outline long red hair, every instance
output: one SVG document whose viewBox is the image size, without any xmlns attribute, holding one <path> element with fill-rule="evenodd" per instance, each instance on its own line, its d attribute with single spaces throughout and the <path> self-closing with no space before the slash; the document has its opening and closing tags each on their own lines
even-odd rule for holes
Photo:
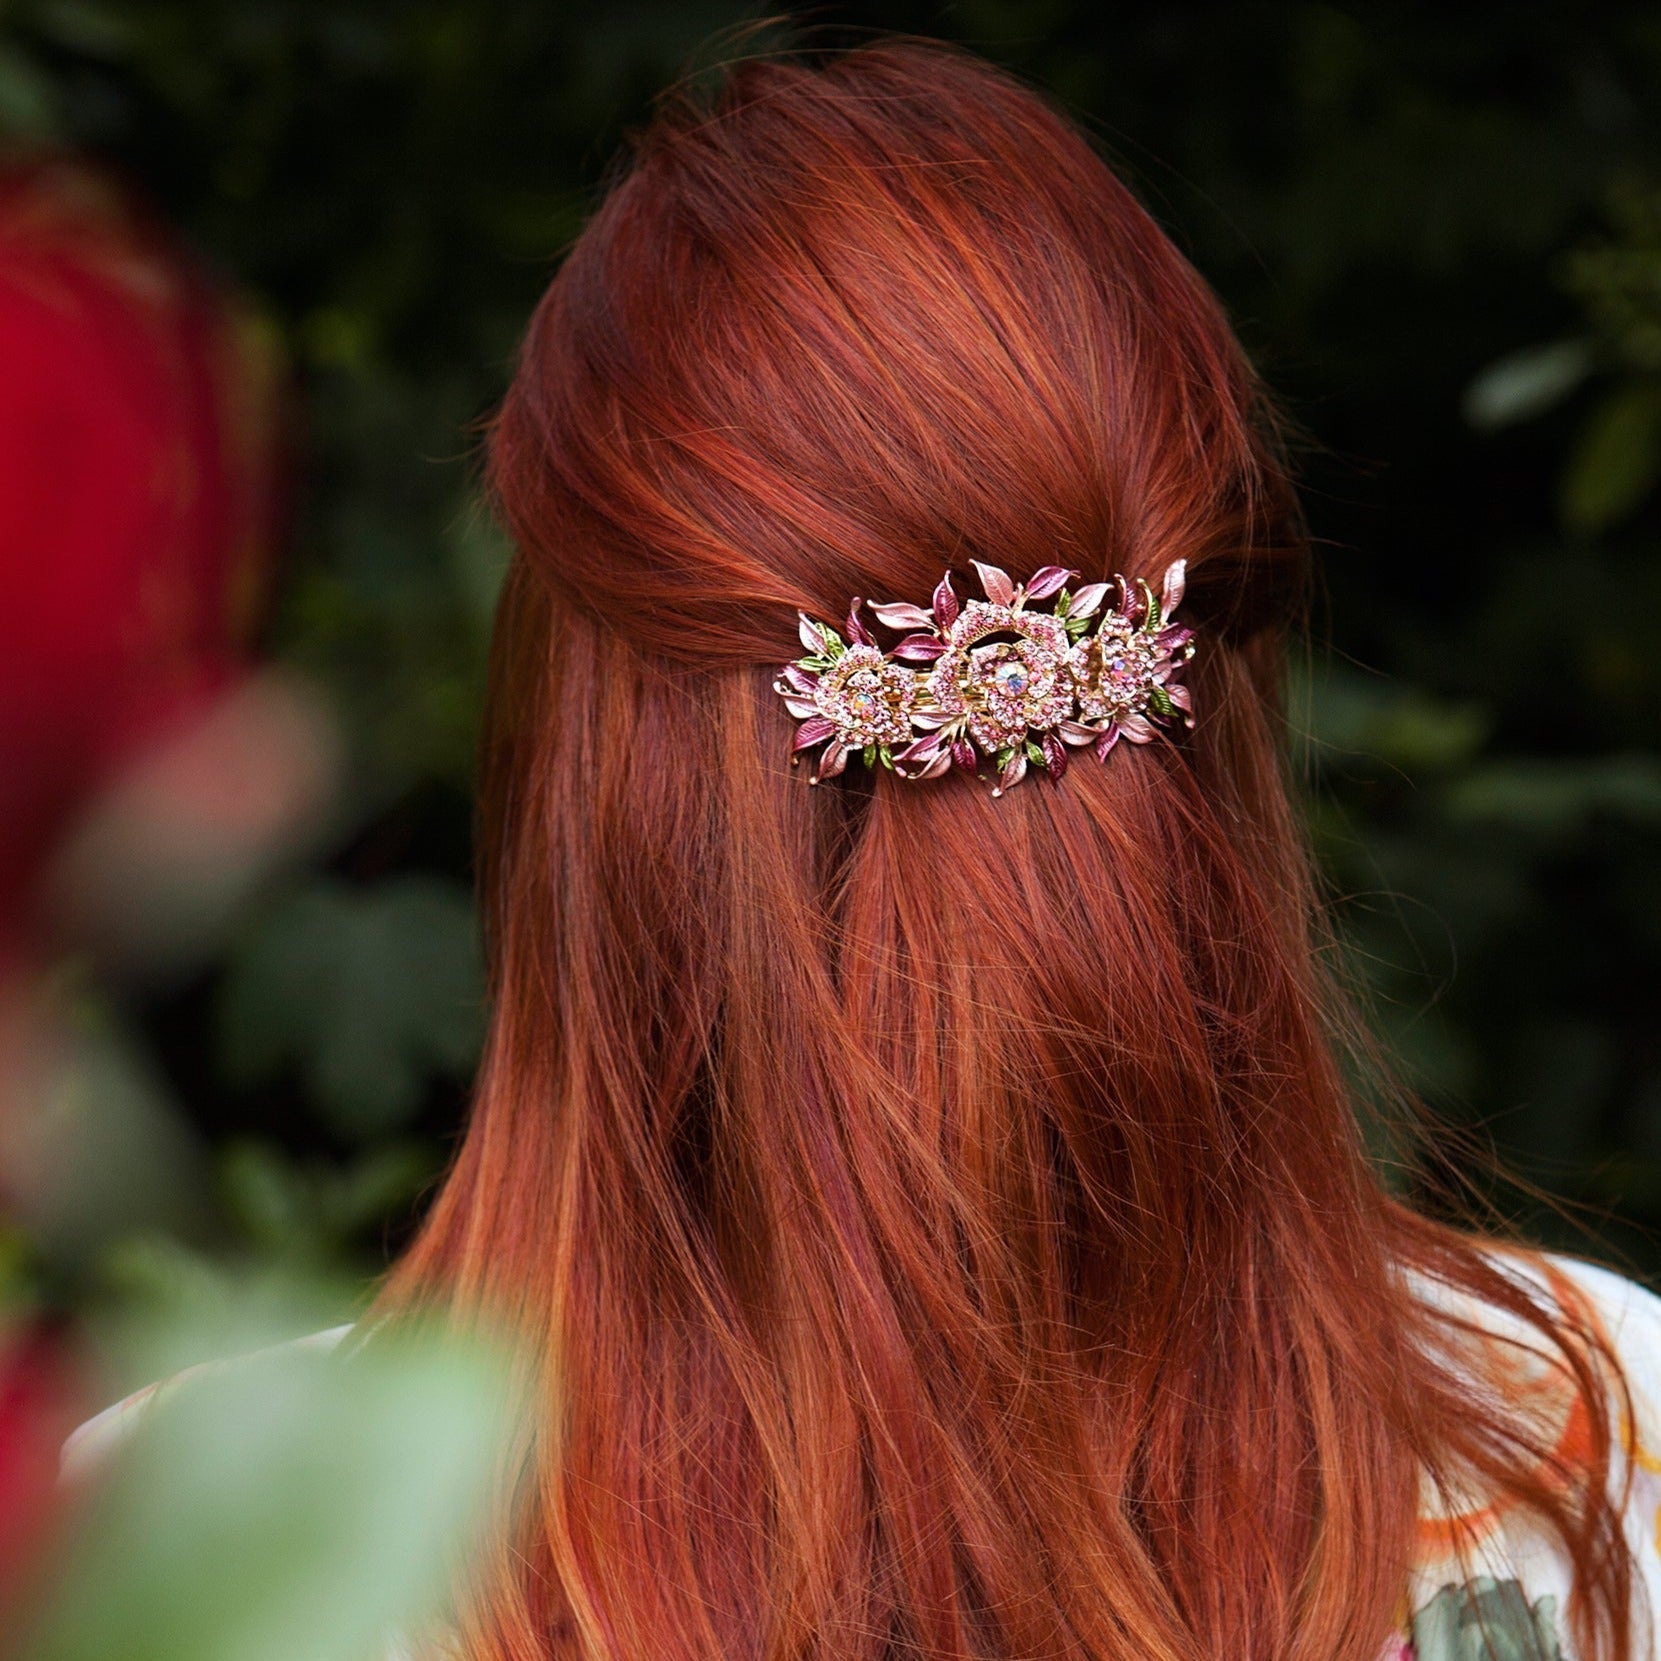
<svg viewBox="0 0 1661 1661">
<path fill-rule="evenodd" d="M 462 1652 L 478 1661 L 898 1661 L 898 1657 L 1372 1661 L 1400 1612 L 1423 1482 L 1531 1509 L 1574 1559 L 1581 1654 L 1625 1661 L 1630 1569 L 1606 1486 L 1615 1441 L 1595 1337 L 1507 1276 L 1480 1238 L 1425 1219 L 1387 1194 L 1363 1148 L 1313 880 L 1288 790 L 1279 706 L 1285 640 L 1306 584 L 1307 547 L 1265 403 L 1215 297 L 1072 124 L 1032 90 L 964 52 L 899 38 L 816 59 L 786 54 L 741 60 L 708 97 L 666 96 L 538 307 L 490 443 L 490 483 L 518 550 L 501 607 L 485 753 L 481 857 L 494 1011 L 470 1126 L 451 1173 L 382 1304 L 509 1318 L 526 1343 L 528 1410 L 496 1555 L 461 1606 Z M 961 774 L 918 785 L 858 767 L 814 790 L 787 762 L 795 726 L 770 683 L 795 646 L 795 612 L 838 619 L 852 596 L 925 599 L 946 566 L 1152 574 L 1187 559 L 1196 730 L 993 797 Z M 1473 1390 L 1406 1269 L 1520 1315 L 1580 1400 L 1573 1468 L 1536 1415 Z"/>
</svg>

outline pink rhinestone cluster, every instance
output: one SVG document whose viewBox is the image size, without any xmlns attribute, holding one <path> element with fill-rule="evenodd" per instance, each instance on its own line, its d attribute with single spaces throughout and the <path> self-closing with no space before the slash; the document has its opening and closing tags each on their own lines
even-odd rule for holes
<svg viewBox="0 0 1661 1661">
<path fill-rule="evenodd" d="M 994 796 L 1004 793 L 1035 767 L 1058 779 L 1066 769 L 1069 749 L 1088 745 L 1103 759 L 1120 738 L 1147 744 L 1166 721 L 1192 722 L 1190 693 L 1177 677 L 1194 652 L 1192 629 L 1169 622 L 1185 592 L 1185 561 L 1167 566 L 1157 596 L 1147 580 L 1120 577 L 1067 590 L 1077 571 L 1045 566 L 1019 586 L 1002 569 L 973 561 L 985 598 L 961 601 L 945 575 L 927 609 L 903 601 L 869 606 L 873 620 L 902 637 L 883 650 L 853 600 L 843 632 L 801 615 L 800 637 L 807 654 L 782 670 L 774 686 L 800 724 L 793 752 L 820 749 L 811 782 L 840 774 L 853 754 L 911 780 L 937 778 L 952 768 L 994 775 Z"/>
</svg>

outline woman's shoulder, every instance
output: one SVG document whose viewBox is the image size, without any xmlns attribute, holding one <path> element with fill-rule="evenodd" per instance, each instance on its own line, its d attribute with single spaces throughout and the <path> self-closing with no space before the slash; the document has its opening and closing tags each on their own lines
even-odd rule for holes
<svg viewBox="0 0 1661 1661">
<path fill-rule="evenodd" d="M 1596 1262 L 1559 1253 L 1540 1254 L 1528 1270 L 1541 1278 L 1557 1306 L 1579 1319 L 1601 1339 L 1620 1366 L 1623 1387 L 1617 1418 L 1630 1421 L 1616 1424 L 1636 1471 L 1652 1480 L 1640 1486 L 1647 1497 L 1661 1476 L 1661 1296 L 1638 1280 Z M 1661 1542 L 1661 1517 L 1652 1503 L 1645 1530 L 1653 1548 Z"/>
<path fill-rule="evenodd" d="M 1637 1280 L 1595 1262 L 1558 1254 L 1546 1254 L 1546 1259 L 1557 1272 L 1565 1276 L 1592 1302 L 1599 1314 L 1607 1337 L 1619 1353 L 1631 1348 L 1641 1356 L 1654 1357 L 1661 1346 L 1661 1295 Z"/>
<path fill-rule="evenodd" d="M 1622 1417 L 1630 1409 L 1630 1422 L 1616 1427 L 1626 1433 L 1627 1451 L 1638 1475 L 1648 1479 L 1639 1485 L 1640 1492 L 1652 1501 L 1644 1531 L 1653 1549 L 1661 1550 L 1661 1393 L 1661 1296 L 1641 1282 L 1590 1260 L 1547 1253 L 1540 1268 L 1559 1306 L 1580 1302 L 1577 1311 L 1604 1342 L 1622 1369 Z"/>
<path fill-rule="evenodd" d="M 1661 1474 L 1661 1296 L 1637 1279 L 1584 1256 L 1504 1244 L 1487 1245 L 1489 1260 L 1567 1329 L 1592 1337 L 1616 1363 L 1621 1378 L 1606 1377 L 1615 1394 L 1611 1425 L 1638 1470 Z M 1507 1309 L 1476 1301 L 1471 1293 L 1424 1281 L 1423 1294 L 1473 1332 L 1502 1341 L 1504 1352 L 1526 1370 L 1541 1359 L 1538 1327 Z M 1547 1361 L 1546 1370 L 1562 1377 Z"/>
<path fill-rule="evenodd" d="M 1647 1409 L 1652 1417 L 1661 1410 L 1661 1296 L 1638 1280 L 1596 1261 L 1562 1252 L 1504 1248 L 1495 1251 L 1500 1264 L 1544 1295 L 1562 1315 L 1585 1326 L 1601 1339 L 1623 1368 L 1637 1409 Z M 1661 1424 L 1651 1424 L 1652 1441 Z"/>
<path fill-rule="evenodd" d="M 1617 1359 L 1636 1364 L 1641 1374 L 1643 1362 L 1661 1359 L 1661 1296 L 1638 1280 L 1594 1260 L 1571 1254 L 1497 1242 L 1482 1242 L 1482 1250 L 1491 1265 L 1532 1295 L 1534 1300 L 1566 1320 L 1587 1327 L 1604 1340 Z M 1477 1300 L 1462 1287 L 1456 1288 L 1417 1271 L 1408 1276 L 1423 1299 L 1494 1336 L 1503 1337 L 1529 1330 L 1508 1312 Z"/>
<path fill-rule="evenodd" d="M 158 1401 L 183 1381 L 237 1365 L 237 1356 L 203 1362 L 148 1385 L 113 1403 L 77 1427 L 65 1440 L 60 1457 L 60 1473 L 63 1480 L 74 1481 L 96 1472 L 126 1440 Z M 253 1353 L 267 1355 L 280 1351 L 334 1349 L 353 1328 L 349 1323 L 301 1336 Z"/>
</svg>

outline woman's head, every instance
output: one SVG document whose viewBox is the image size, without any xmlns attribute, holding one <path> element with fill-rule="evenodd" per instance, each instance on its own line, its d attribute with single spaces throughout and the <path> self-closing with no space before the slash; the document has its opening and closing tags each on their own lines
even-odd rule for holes
<svg viewBox="0 0 1661 1661">
<path fill-rule="evenodd" d="M 965 53 L 900 41 L 827 58 L 742 61 L 710 101 L 665 100 L 539 306 L 491 442 L 490 485 L 518 549 L 500 619 L 480 821 L 494 1014 L 472 1127 L 426 1231 L 391 1290 L 503 1311 L 529 1335 L 541 1376 L 517 1534 L 474 1618 L 478 1654 L 686 1657 L 1368 1656 L 1399 1594 L 1421 1461 L 1520 1467 L 1527 1435 L 1481 1445 L 1454 1382 L 1412 1362 L 1424 1331 L 1389 1264 L 1413 1253 L 1456 1278 L 1482 1274 L 1455 1241 L 1394 1207 L 1369 1171 L 1332 1044 L 1308 869 L 1285 786 L 1277 711 L 1283 635 L 1305 584 L 1305 540 L 1260 394 L 1214 296 L 1076 129 L 1035 93 Z M 1196 727 L 997 798 L 961 774 L 919 784 L 855 767 L 815 790 L 788 762 L 795 725 L 771 685 L 796 646 L 796 613 L 839 619 L 854 596 L 925 601 L 945 567 L 1152 577 L 1186 560 Z"/>
<path fill-rule="evenodd" d="M 526 559 L 565 595 L 655 654 L 705 668 L 761 667 L 788 653 L 795 610 L 840 617 L 851 595 L 931 592 L 942 566 L 980 557 L 1019 571 L 1055 563 L 1135 573 L 1187 558 L 1197 605 L 1224 615 L 1249 602 L 1259 622 L 1297 590 L 1303 550 L 1287 485 L 1265 442 L 1257 390 L 1213 294 L 1072 125 L 1029 91 L 967 55 L 899 45 L 848 54 L 819 67 L 763 58 L 738 65 L 714 106 L 665 102 L 533 320 L 522 373 L 496 431 L 492 475 Z"/>
</svg>

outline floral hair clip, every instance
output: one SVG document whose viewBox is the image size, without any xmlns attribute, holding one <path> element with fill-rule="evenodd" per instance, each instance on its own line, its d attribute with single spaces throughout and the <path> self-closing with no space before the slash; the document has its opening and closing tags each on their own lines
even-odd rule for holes
<svg viewBox="0 0 1661 1661">
<path fill-rule="evenodd" d="M 1157 597 L 1145 579 L 1092 583 L 1069 593 L 1076 571 L 1049 565 L 1018 586 L 1003 569 L 973 561 L 985 598 L 960 601 L 947 574 L 934 591 L 931 610 L 903 601 L 869 606 L 874 621 L 902 637 L 882 649 L 853 600 L 843 633 L 800 614 L 800 638 L 808 654 L 783 669 L 774 684 L 800 725 L 792 757 L 822 745 L 811 783 L 840 774 L 852 754 L 910 780 L 935 779 L 954 767 L 977 774 L 990 762 L 999 796 L 1036 767 L 1058 780 L 1067 767 L 1068 749 L 1090 745 L 1102 760 L 1119 740 L 1150 742 L 1164 721 L 1193 722 L 1189 689 L 1175 679 L 1194 652 L 1192 629 L 1168 622 L 1184 595 L 1185 561 L 1168 565 Z"/>
</svg>

